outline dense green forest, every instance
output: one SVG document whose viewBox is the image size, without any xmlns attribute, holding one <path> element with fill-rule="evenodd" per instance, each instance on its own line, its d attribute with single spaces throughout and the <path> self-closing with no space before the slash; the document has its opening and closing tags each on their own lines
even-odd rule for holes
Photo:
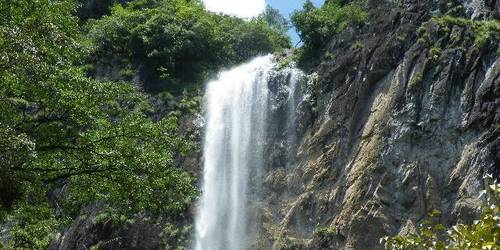
<svg viewBox="0 0 500 250">
<path fill-rule="evenodd" d="M 93 1 L 84 6 L 74 0 L 0 0 L 0 220 L 9 223 L 11 230 L 8 247 L 18 249 L 42 249 L 47 247 L 55 233 L 81 214 L 86 205 L 102 202 L 113 209 L 115 218 L 126 218 L 140 211 L 173 216 L 183 212 L 197 193 L 192 175 L 177 166 L 175 158 L 194 149 L 193 140 L 179 134 L 179 116 L 188 111 L 177 96 L 181 95 L 183 89 L 197 88 L 211 74 L 223 67 L 228 67 L 257 55 L 289 47 L 290 43 L 285 34 L 283 19 L 266 15 L 247 21 L 238 18 L 206 12 L 199 1 L 187 0 L 144 0 L 127 3 L 123 1 Z M 157 107 L 151 103 L 151 93 L 174 98 L 174 104 L 158 115 Z M 132 83 L 133 76 L 147 79 Z M 116 73 L 103 70 L 111 67 Z"/>
<path fill-rule="evenodd" d="M 218 15 L 206 12 L 201 4 L 195 1 L 188 2 L 182 1 L 134 1 L 124 7 L 120 4 L 113 7 L 110 15 L 97 20 L 90 21 L 86 27 L 88 31 L 88 39 L 92 42 L 89 72 L 93 75 L 101 76 L 93 66 L 107 67 L 116 72 L 113 78 L 131 80 L 134 76 L 138 76 L 146 83 L 144 87 L 148 91 L 157 92 L 165 90 L 176 90 L 199 84 L 211 74 L 223 67 L 227 67 L 247 60 L 259 54 L 272 52 L 282 48 L 290 47 L 290 43 L 281 26 L 282 22 L 274 23 L 266 19 L 266 15 L 247 21 L 235 17 Z M 271 20 L 280 20 L 275 17 Z"/>
</svg>

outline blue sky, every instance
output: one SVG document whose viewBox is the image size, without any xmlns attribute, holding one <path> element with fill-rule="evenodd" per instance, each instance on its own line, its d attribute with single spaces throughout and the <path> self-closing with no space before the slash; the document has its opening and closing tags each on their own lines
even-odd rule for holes
<svg viewBox="0 0 500 250">
<path fill-rule="evenodd" d="M 274 8 L 279 10 L 283 16 L 289 19 L 290 15 L 293 11 L 297 9 L 301 9 L 305 0 L 266 0 L 267 4 L 268 4 Z M 299 40 L 299 38 L 295 30 L 291 29 L 289 32 L 290 37 L 292 38 L 292 42 L 294 46 L 296 45 Z M 325 0 L 312 0 L 315 6 L 320 6 L 324 1 Z"/>
</svg>

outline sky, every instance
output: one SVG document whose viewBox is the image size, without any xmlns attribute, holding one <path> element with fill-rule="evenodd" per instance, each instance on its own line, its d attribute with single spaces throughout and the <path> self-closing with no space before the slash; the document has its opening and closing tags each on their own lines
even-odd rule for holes
<svg viewBox="0 0 500 250">
<path fill-rule="evenodd" d="M 265 10 L 266 5 L 268 4 L 274 8 L 279 10 L 284 17 L 289 18 L 291 13 L 295 10 L 301 8 L 305 0 L 203 0 L 207 9 L 214 12 L 220 12 L 245 18 L 248 18 L 256 16 Z M 295 30 L 291 29 L 289 32 L 293 45 L 295 45 L 299 42 L 299 38 Z M 325 0 L 311 0 L 317 6 L 321 5 Z"/>
<path fill-rule="evenodd" d="M 272 7 L 279 10 L 282 15 L 288 19 L 289 19 L 294 10 L 299 9 L 301 9 L 305 1 L 306 0 L 267 0 L 266 2 Z M 300 40 L 296 31 L 293 27 L 288 33 L 292 39 L 292 45 L 295 46 Z M 315 6 L 319 6 L 325 1 L 323 0 L 312 0 L 312 1 Z M 257 2 L 264 1 L 266 0 L 247 0 L 250 2 Z M 237 0 L 240 1 L 246 1 L 244 0 Z"/>
</svg>

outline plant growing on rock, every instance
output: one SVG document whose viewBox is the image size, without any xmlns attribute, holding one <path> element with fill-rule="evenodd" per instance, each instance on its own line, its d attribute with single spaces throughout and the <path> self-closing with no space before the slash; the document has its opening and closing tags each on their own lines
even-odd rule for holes
<svg viewBox="0 0 500 250">
<path fill-rule="evenodd" d="M 433 45 L 432 33 L 436 31 L 433 27 L 436 25 L 438 28 L 437 32 L 451 33 L 450 38 L 452 41 L 459 40 L 458 34 L 453 29 L 454 26 L 471 30 L 470 31 L 474 42 L 474 47 L 479 49 L 490 43 L 494 46 L 498 47 L 498 43 L 494 43 L 500 39 L 500 21 L 496 20 L 490 20 L 478 21 L 447 15 L 442 16 L 434 16 L 428 21 L 422 24 L 422 26 L 418 28 L 417 32 L 419 36 L 419 43 L 429 46 Z"/>
<path fill-rule="evenodd" d="M 437 250 L 452 249 L 500 249 L 500 183 L 490 175 L 485 177 L 485 189 L 481 192 L 480 196 L 485 196 L 485 202 L 481 206 L 482 214 L 479 220 L 475 220 L 472 225 L 458 224 L 450 228 L 446 228 L 443 224 L 434 224 L 429 221 L 424 221 L 417 233 L 407 236 L 399 235 L 392 237 L 385 237 L 381 239 L 381 243 L 384 243 L 385 249 L 398 250 L 416 250 L 433 249 Z M 440 213 L 435 210 L 430 216 L 435 216 Z"/>
<path fill-rule="evenodd" d="M 417 74 L 413 74 L 410 80 L 409 85 L 412 89 L 413 88 L 417 87 L 420 82 L 422 81 L 423 77 L 422 73 L 415 73 Z"/>
<path fill-rule="evenodd" d="M 352 1 L 346 4 L 341 1 L 327 1 L 322 7 L 316 8 L 309 0 L 305 2 L 302 10 L 295 12 L 292 16 L 292 22 L 295 26 L 304 45 L 301 49 L 301 60 L 305 60 L 312 57 L 322 50 L 325 45 L 331 40 L 333 36 L 343 31 L 350 26 L 356 25 L 360 25 L 368 18 L 368 14 L 364 9 L 361 1 Z"/>
</svg>

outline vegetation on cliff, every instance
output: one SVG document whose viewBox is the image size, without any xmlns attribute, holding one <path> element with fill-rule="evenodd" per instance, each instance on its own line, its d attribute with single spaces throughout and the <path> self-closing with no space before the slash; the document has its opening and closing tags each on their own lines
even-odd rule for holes
<svg viewBox="0 0 500 250">
<path fill-rule="evenodd" d="M 304 4 L 303 9 L 294 13 L 292 17 L 292 21 L 299 33 L 301 39 L 304 44 L 299 50 L 299 61 L 305 61 L 317 57 L 318 54 L 322 53 L 324 48 L 331 40 L 333 36 L 343 31 L 350 26 L 355 25 L 362 25 L 367 20 L 368 15 L 363 6 L 363 1 L 343 1 L 339 0 L 329 1 L 317 9 L 310 0 L 307 0 Z"/>
<path fill-rule="evenodd" d="M 486 201 L 478 208 L 483 212 L 479 219 L 474 221 L 472 225 L 458 224 L 448 229 L 444 225 L 427 220 L 422 223 L 417 233 L 409 235 L 400 235 L 393 237 L 385 237 L 381 239 L 387 249 L 395 250 L 432 249 L 440 250 L 449 249 L 497 249 L 500 245 L 500 184 L 491 176 L 484 177 L 486 181 L 485 189 L 480 193 Z M 438 220 L 440 215 L 440 211 L 433 211 L 430 215 L 431 219 Z"/>
<path fill-rule="evenodd" d="M 448 46 L 452 46 L 457 43 L 462 42 L 463 36 L 461 33 L 467 32 L 472 39 L 468 39 L 467 43 L 472 47 L 478 49 L 484 49 L 488 47 L 492 47 L 491 50 L 496 50 L 498 46 L 498 42 L 500 39 L 500 21 L 496 20 L 472 20 L 464 18 L 447 15 L 441 16 L 434 16 L 428 21 L 423 23 L 421 27 L 417 30 L 419 37 L 418 42 L 421 44 L 434 47 L 432 48 L 439 49 L 433 45 L 435 45 L 438 39 L 437 39 L 450 33 L 449 38 Z"/>
</svg>

